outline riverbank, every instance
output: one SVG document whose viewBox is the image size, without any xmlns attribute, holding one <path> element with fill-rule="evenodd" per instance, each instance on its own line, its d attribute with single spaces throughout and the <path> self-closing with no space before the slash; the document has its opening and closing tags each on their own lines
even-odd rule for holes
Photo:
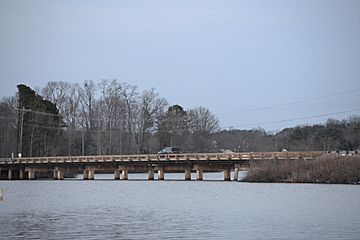
<svg viewBox="0 0 360 240">
<path fill-rule="evenodd" d="M 275 182 L 298 183 L 323 183 L 346 184 L 353 184 L 360 183 L 360 155 L 350 156 L 337 156 L 332 154 L 328 154 L 314 160 L 307 160 L 309 161 L 299 160 L 279 161 L 275 162 L 257 163 L 251 165 L 247 175 L 242 181 L 249 182 Z"/>
</svg>

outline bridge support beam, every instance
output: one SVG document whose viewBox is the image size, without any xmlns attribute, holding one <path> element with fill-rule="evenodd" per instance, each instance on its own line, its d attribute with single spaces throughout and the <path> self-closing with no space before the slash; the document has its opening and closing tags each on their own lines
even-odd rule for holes
<svg viewBox="0 0 360 240">
<path fill-rule="evenodd" d="M 191 168 L 185 168 L 185 180 L 191 180 Z"/>
<path fill-rule="evenodd" d="M 230 168 L 226 168 L 228 169 L 224 169 L 224 181 L 230 181 L 231 180 L 230 176 L 231 172 Z"/>
<path fill-rule="evenodd" d="M 197 180 L 203 180 L 203 169 L 201 168 L 197 168 L 196 173 Z"/>
<path fill-rule="evenodd" d="M 148 170 L 148 180 L 154 180 L 154 170 L 151 166 Z"/>
<path fill-rule="evenodd" d="M 128 170 L 129 169 L 125 168 L 123 170 L 122 168 L 121 179 L 122 180 L 128 180 Z"/>
<path fill-rule="evenodd" d="M 159 168 L 158 171 L 158 180 L 164 180 L 164 171 L 165 173 L 164 168 Z"/>
<path fill-rule="evenodd" d="M 12 169 L 9 169 L 8 172 L 8 180 L 12 180 Z"/>
<path fill-rule="evenodd" d="M 235 165 L 234 172 L 233 181 L 238 181 L 239 177 L 239 168 L 236 166 Z"/>
<path fill-rule="evenodd" d="M 120 175 L 121 173 L 119 169 L 115 169 L 117 170 L 114 170 L 114 180 L 120 180 Z"/>
</svg>

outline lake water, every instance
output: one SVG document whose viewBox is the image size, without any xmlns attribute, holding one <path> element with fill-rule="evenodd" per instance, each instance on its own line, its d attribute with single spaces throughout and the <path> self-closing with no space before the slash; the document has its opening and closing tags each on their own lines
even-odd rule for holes
<svg viewBox="0 0 360 240">
<path fill-rule="evenodd" d="M 29 181 L 0 181 L 0 186 L 3 190 L 4 200 L 0 202 L 0 239 L 328 239 L 360 239 L 360 185 L 272 184 L 215 181 L 222 179 L 222 173 L 205 173 L 204 178 L 211 181 L 177 181 L 173 180 L 157 181 L 134 180 L 124 181 L 111 181 L 112 175 L 95 175 L 105 180 L 85 181 L 75 179 L 60 181 L 47 180 Z M 166 179 L 182 179 L 184 174 L 165 174 Z M 146 174 L 129 174 L 130 179 L 146 179 Z"/>
</svg>

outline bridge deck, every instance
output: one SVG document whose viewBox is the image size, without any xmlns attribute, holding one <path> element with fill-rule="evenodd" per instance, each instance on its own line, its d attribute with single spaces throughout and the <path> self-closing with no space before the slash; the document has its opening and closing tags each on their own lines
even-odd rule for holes
<svg viewBox="0 0 360 240">
<path fill-rule="evenodd" d="M 253 160 L 263 160 L 286 159 L 313 159 L 326 153 L 322 151 L 312 151 L 310 152 L 252 152 L 230 153 L 198 153 L 176 154 L 165 154 L 163 155 L 157 154 L 125 155 L 110 155 L 88 156 L 63 156 L 41 157 L 6 158 L 0 158 L 0 165 L 24 165 L 39 164 L 55 164 L 88 163 L 113 163 L 148 162 L 181 161 L 230 161 Z"/>
</svg>

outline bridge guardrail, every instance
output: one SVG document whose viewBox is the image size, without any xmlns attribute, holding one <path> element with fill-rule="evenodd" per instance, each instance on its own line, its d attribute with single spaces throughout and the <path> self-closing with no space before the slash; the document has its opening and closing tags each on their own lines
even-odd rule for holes
<svg viewBox="0 0 360 240">
<path fill-rule="evenodd" d="M 27 164 L 41 164 L 48 163 L 52 164 L 61 163 L 85 163 L 128 162 L 136 162 L 159 161 L 191 161 L 206 160 L 211 161 L 246 160 L 257 160 L 280 159 L 312 159 L 327 153 L 322 151 L 312 151 L 310 152 L 252 152 L 230 153 L 196 153 L 174 154 L 168 154 L 160 155 L 156 154 L 128 155 L 113 155 L 91 156 L 62 156 L 40 157 L 6 158 L 0 158 L 0 165 Z"/>
</svg>

